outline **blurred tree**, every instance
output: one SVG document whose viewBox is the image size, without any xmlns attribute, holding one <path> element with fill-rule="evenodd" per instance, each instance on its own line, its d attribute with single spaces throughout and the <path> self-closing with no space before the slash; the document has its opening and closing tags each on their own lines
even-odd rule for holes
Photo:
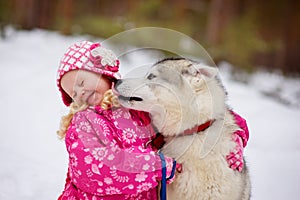
<svg viewBox="0 0 300 200">
<path fill-rule="evenodd" d="M 53 11 L 55 11 L 55 7 L 57 3 L 57 1 L 55 0 L 51 1 L 47 0 L 14 0 L 12 1 L 13 7 L 13 13 L 9 16 L 11 16 L 11 22 L 17 24 L 21 25 L 22 28 L 28 29 L 32 29 L 37 27 L 40 28 L 50 28 L 53 22 L 55 15 L 53 15 Z"/>
<path fill-rule="evenodd" d="M 259 26 L 257 30 L 261 35 L 264 40 L 267 41 L 271 51 L 263 52 L 256 52 L 254 63 L 257 65 L 262 65 L 282 69 L 285 73 L 290 73 L 300 72 L 300 61 L 299 57 L 300 47 L 300 2 L 292 0 L 278 0 L 270 2 L 266 1 L 262 2 L 258 0 L 253 0 L 251 7 L 257 10 L 256 15 L 258 19 L 257 23 Z"/>
<path fill-rule="evenodd" d="M 113 0 L 29 0 L 0 0 L 0 28 L 3 34 L 4 25 L 13 24 L 18 27 L 26 29 L 41 28 L 59 30 L 65 34 L 89 34 L 106 38 L 125 30 L 137 27 L 154 26 L 168 28 L 179 31 L 192 37 L 207 48 L 215 60 L 227 60 L 235 65 L 248 69 L 258 66 L 268 66 L 272 69 L 279 68 L 289 72 L 300 72 L 299 54 L 300 50 L 300 12 L 300 1 L 290 0 L 275 0 L 271 1 L 251 0 L 138 0 L 119 1 Z"/>
<path fill-rule="evenodd" d="M 218 0 L 211 0 L 209 9 L 206 33 L 206 41 L 211 48 L 211 53 L 216 60 L 226 60 L 238 66 L 250 69 L 254 66 L 263 66 L 271 69 L 280 68 L 287 73 L 300 72 L 300 60 L 298 57 L 300 45 L 300 13 L 296 10 L 300 9 L 300 1 L 286 0 L 265 1 L 255 0 L 230 0 L 226 1 Z"/>
<path fill-rule="evenodd" d="M 0 33 L 2 38 L 6 37 L 5 36 L 5 33 L 4 29 L 7 24 L 9 24 L 9 14 L 12 9 L 11 6 L 12 8 L 12 2 L 10 1 L 0 0 Z"/>
<path fill-rule="evenodd" d="M 229 0 L 225 1 L 221 0 L 211 0 L 208 15 L 208 19 L 206 31 L 206 41 L 212 45 L 216 45 L 220 44 L 221 40 L 223 39 L 222 36 L 223 35 L 226 28 L 231 22 L 239 16 L 240 16 L 241 10 L 241 5 L 244 1 L 236 0 Z"/>
<path fill-rule="evenodd" d="M 283 31 L 284 29 L 283 40 L 284 45 L 283 50 L 283 57 L 284 61 L 283 62 L 283 66 L 287 67 L 286 71 L 299 72 L 300 64 L 300 11 L 299 13 L 300 7 L 300 1 L 298 1 L 288 0 L 289 3 L 288 3 L 286 8 L 283 14 L 284 20 L 284 24 Z"/>
<path fill-rule="evenodd" d="M 58 9 L 57 7 L 58 12 L 58 16 L 60 19 L 61 23 L 61 27 L 62 33 L 66 34 L 68 35 L 72 33 L 72 28 L 74 13 L 74 1 L 72 0 L 60 0 L 58 4 Z"/>
</svg>

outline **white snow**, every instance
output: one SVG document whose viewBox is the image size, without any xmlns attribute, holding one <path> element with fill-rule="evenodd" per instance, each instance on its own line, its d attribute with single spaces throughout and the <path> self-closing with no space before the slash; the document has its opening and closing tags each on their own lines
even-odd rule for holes
<svg viewBox="0 0 300 200">
<path fill-rule="evenodd" d="M 62 103 L 56 85 L 56 72 L 59 61 L 67 47 L 71 44 L 88 37 L 66 37 L 54 32 L 40 30 L 28 31 L 16 31 L 7 29 L 7 39 L 0 39 L 0 84 L 1 126 L 0 133 L 1 137 L 0 144 L 0 200 L 52 200 L 57 198 L 63 189 L 65 176 L 67 169 L 67 155 L 63 141 L 59 140 L 56 135 L 60 117 L 68 111 Z M 294 200 L 299 199 L 300 193 L 300 136 L 300 127 L 298 123 L 300 118 L 299 99 L 299 79 L 288 79 L 278 74 L 258 73 L 250 78 L 249 84 L 245 84 L 232 80 L 227 67 L 222 67 L 221 76 L 228 93 L 229 105 L 247 120 L 250 131 L 250 139 L 245 152 L 250 170 L 252 182 L 252 200 L 264 200 L 268 199 L 277 200 L 285 199 Z M 267 91 L 278 92 L 290 105 L 284 104 L 264 95 Z M 146 54 L 141 54 L 136 62 L 150 63 Z M 126 60 L 128 66 L 135 63 L 135 58 Z"/>
</svg>

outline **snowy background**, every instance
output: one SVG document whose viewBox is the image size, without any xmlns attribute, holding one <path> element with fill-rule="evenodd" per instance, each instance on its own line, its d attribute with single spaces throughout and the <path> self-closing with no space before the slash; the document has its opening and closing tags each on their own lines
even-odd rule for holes
<svg viewBox="0 0 300 200">
<path fill-rule="evenodd" d="M 54 32 L 50 32 L 39 30 L 29 31 L 17 31 L 7 29 L 7 39 L 0 39 L 0 85 L 1 124 L 0 133 L 1 137 L 0 144 L 0 200 L 52 200 L 57 198 L 63 189 L 67 168 L 67 155 L 63 141 L 57 138 L 56 133 L 61 116 L 66 114 L 67 110 L 62 103 L 56 87 L 56 72 L 59 61 L 67 47 L 73 43 L 81 40 L 87 37 L 66 37 Z M 300 79 L 285 78 L 279 74 L 259 72 L 247 77 L 247 84 L 236 81 L 231 74 L 231 66 L 225 63 L 220 66 L 221 77 L 229 94 L 229 105 L 247 120 L 250 131 L 250 139 L 245 152 L 250 170 L 252 182 L 252 200 L 280 200 L 284 199 L 295 200 L 300 198 L 300 127 L 299 123 L 300 117 Z M 130 59 L 122 64 L 123 68 L 138 61 Z M 148 59 L 148 55 L 144 54 L 137 57 L 144 62 Z"/>
</svg>

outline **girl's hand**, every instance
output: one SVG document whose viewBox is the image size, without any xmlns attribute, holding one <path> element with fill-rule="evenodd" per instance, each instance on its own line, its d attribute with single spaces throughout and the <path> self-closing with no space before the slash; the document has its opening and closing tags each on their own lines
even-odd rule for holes
<svg viewBox="0 0 300 200">
<path fill-rule="evenodd" d="M 240 172 L 242 171 L 244 162 L 243 157 L 243 149 L 244 151 L 242 140 L 239 136 L 238 134 L 234 133 L 233 138 L 236 144 L 236 147 L 234 151 L 230 152 L 230 154 L 226 156 L 226 158 L 230 168 L 234 170 L 238 170 Z"/>
<path fill-rule="evenodd" d="M 226 158 L 230 168 L 237 170 L 240 172 L 242 171 L 244 163 L 243 156 L 244 147 L 246 147 L 249 137 L 249 133 L 247 125 L 246 120 L 234 112 L 232 110 L 232 113 L 234 116 L 237 125 L 239 125 L 240 129 L 236 131 L 233 135 L 233 140 L 235 141 L 236 145 L 236 147 L 234 151 L 230 152 L 230 153 Z"/>
</svg>

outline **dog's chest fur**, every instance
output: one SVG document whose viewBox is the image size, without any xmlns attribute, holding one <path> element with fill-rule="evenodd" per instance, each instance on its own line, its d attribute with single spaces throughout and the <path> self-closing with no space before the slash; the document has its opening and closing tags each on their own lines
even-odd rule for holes
<svg viewBox="0 0 300 200">
<path fill-rule="evenodd" d="M 172 141 L 165 145 L 163 152 L 168 156 L 174 157 L 178 162 L 183 164 L 183 173 L 178 174 L 174 182 L 168 186 L 168 194 L 175 196 L 167 199 L 238 199 L 237 193 L 233 192 L 231 188 L 240 187 L 239 179 L 235 178 L 233 170 L 229 168 L 226 159 L 226 155 L 235 148 L 235 143 L 233 142 L 231 137 L 233 129 L 238 129 L 228 111 L 223 125 L 222 132 L 218 140 L 211 150 L 207 153 L 201 153 L 202 148 L 208 135 L 213 133 L 211 131 L 213 127 L 208 128 L 203 132 L 193 135 L 174 138 Z M 190 193 L 189 190 L 198 191 L 195 193 Z"/>
</svg>

